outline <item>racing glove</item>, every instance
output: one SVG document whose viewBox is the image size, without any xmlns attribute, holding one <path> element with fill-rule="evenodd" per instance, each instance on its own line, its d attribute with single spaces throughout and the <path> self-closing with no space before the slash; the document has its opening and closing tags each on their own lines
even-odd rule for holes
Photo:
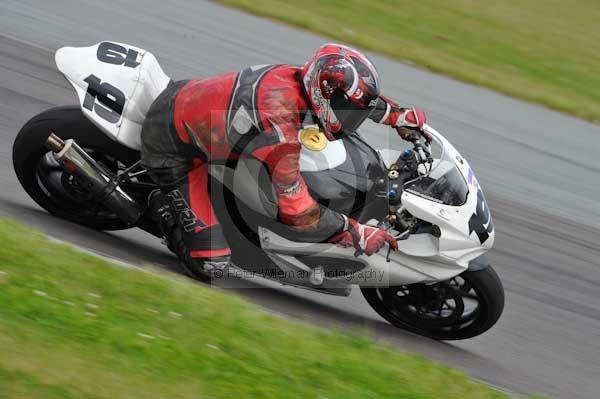
<svg viewBox="0 0 600 399">
<path fill-rule="evenodd" d="M 357 249 L 356 256 L 364 253 L 369 256 L 379 251 L 387 243 L 394 251 L 398 249 L 398 245 L 396 239 L 382 229 L 361 224 L 355 220 L 342 215 L 344 218 L 344 225 L 341 233 L 335 235 L 328 240 L 330 242 L 342 247 L 353 247 Z"/>
<path fill-rule="evenodd" d="M 408 141 L 415 142 L 421 135 L 430 144 L 432 139 L 431 136 L 423 131 L 423 126 L 427 120 L 424 111 L 418 108 L 405 108 L 407 109 L 402 109 L 395 126 L 401 138 Z"/>
</svg>

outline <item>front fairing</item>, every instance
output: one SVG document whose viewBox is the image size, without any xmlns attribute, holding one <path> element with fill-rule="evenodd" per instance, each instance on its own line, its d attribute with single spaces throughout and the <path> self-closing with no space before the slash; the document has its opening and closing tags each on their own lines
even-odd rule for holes
<svg viewBox="0 0 600 399">
<path fill-rule="evenodd" d="M 464 180 L 464 187 L 455 190 L 461 194 L 453 196 L 454 201 L 442 201 L 438 198 L 431 198 L 419 191 L 411 189 L 410 184 L 406 187 L 402 195 L 402 204 L 409 213 L 418 218 L 439 227 L 439 238 L 428 234 L 428 238 L 414 235 L 400 245 L 401 250 L 406 253 L 417 256 L 436 256 L 457 263 L 462 266 L 466 267 L 469 261 L 487 251 L 492 247 L 494 240 L 494 227 L 489 209 L 481 188 L 469 164 L 452 145 L 449 141 L 431 127 L 425 126 L 429 133 L 434 137 L 434 141 L 441 149 L 436 161 L 438 166 L 452 166 Z M 456 198 L 460 198 L 465 190 L 467 195 L 462 205 L 458 205 L 461 201 L 456 203 Z M 437 174 L 442 176 L 442 171 Z"/>
<path fill-rule="evenodd" d="M 466 267 L 469 261 L 490 249 L 494 241 L 494 226 L 482 191 L 468 162 L 449 141 L 431 127 L 425 127 L 434 138 L 434 165 L 432 170 L 421 170 L 422 174 L 434 179 L 436 184 L 425 184 L 421 181 L 407 182 L 402 192 L 401 204 L 410 214 L 423 221 L 425 226 L 438 226 L 440 234 L 433 234 L 431 228 L 420 229 L 400 244 L 400 250 L 409 256 L 432 257 L 447 263 L 457 264 Z M 365 222 L 372 219 L 381 220 L 389 213 L 388 193 L 389 183 L 386 168 L 397 160 L 400 152 L 393 149 L 375 151 L 356 134 L 336 142 L 335 152 L 338 156 L 326 156 L 329 165 L 320 165 L 319 154 L 304 150 L 301 157 L 302 173 L 312 195 L 318 202 L 334 210 Z"/>
</svg>

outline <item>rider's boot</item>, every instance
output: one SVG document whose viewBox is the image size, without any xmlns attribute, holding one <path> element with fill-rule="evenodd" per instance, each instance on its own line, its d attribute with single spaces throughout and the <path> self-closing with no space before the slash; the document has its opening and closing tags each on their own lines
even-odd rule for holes
<svg viewBox="0 0 600 399">
<path fill-rule="evenodd" d="M 184 245 L 178 253 L 178 256 L 181 262 L 181 266 L 188 275 L 201 281 L 206 282 L 210 282 L 214 280 L 222 278 L 228 274 L 230 263 L 230 255 L 207 258 L 190 257 L 190 251 Z"/>
<path fill-rule="evenodd" d="M 167 196 L 159 189 L 155 189 L 148 197 L 147 204 L 152 216 L 152 220 L 157 223 L 163 235 L 163 243 L 174 253 L 178 252 L 177 251 L 178 242 L 181 241 L 181 235 L 172 213 L 171 212 L 170 202 Z"/>
<path fill-rule="evenodd" d="M 227 274 L 230 259 L 228 248 L 216 250 L 216 256 L 201 256 L 205 253 L 211 255 L 211 251 L 204 248 L 208 243 L 210 249 L 211 239 L 210 232 L 205 232 L 204 237 L 199 237 L 198 233 L 193 230 L 186 231 L 177 221 L 185 220 L 189 215 L 189 209 L 181 206 L 181 196 L 177 193 L 170 192 L 166 194 L 157 189 L 151 193 L 148 199 L 148 205 L 153 214 L 153 219 L 159 226 L 164 235 L 164 239 L 169 249 L 178 256 L 182 270 L 192 277 L 205 282 L 209 282 L 215 278 L 221 278 Z M 215 241 L 221 241 L 218 236 Z"/>
</svg>

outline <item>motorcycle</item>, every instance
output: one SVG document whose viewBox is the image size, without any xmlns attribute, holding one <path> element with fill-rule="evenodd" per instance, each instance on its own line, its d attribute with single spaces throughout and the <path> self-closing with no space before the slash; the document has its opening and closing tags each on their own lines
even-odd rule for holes
<svg viewBox="0 0 600 399">
<path fill-rule="evenodd" d="M 481 188 L 467 161 L 443 135 L 426 124 L 423 129 L 432 139 L 431 145 L 423 140 L 416 141 L 411 148 L 375 150 L 357 133 L 342 140 L 327 142 L 315 127 L 307 127 L 301 135 L 301 172 L 313 197 L 326 206 L 360 221 L 386 229 L 400 241 L 398 251 L 381 251 L 371 256 L 362 255 L 360 248 L 342 248 L 323 242 L 304 242 L 277 221 L 277 201 L 266 168 L 257 160 L 243 159 L 210 164 L 210 190 L 214 207 L 232 251 L 232 263 L 235 267 L 292 285 L 332 295 L 349 295 L 351 288 L 357 285 L 372 308 L 392 325 L 440 340 L 456 340 L 474 337 L 491 328 L 500 317 L 504 306 L 504 293 L 501 281 L 484 254 L 493 246 L 495 232 L 490 213 Z M 63 47 L 54 54 L 57 67 L 76 90 L 80 105 L 53 108 L 36 115 L 20 129 L 13 146 L 13 164 L 20 183 L 32 199 L 52 215 L 100 230 L 116 230 L 138 227 L 158 237 L 162 234 L 147 205 L 148 195 L 157 188 L 140 162 L 141 128 L 148 109 L 154 100 L 171 82 L 152 53 L 128 44 L 105 41 L 89 47 Z"/>
</svg>

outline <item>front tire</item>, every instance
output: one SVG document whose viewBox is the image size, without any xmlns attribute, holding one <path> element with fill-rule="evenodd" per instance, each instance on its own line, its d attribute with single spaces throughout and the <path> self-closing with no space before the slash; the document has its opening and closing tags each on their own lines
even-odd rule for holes
<svg viewBox="0 0 600 399">
<path fill-rule="evenodd" d="M 364 297 L 377 313 L 393 325 L 438 340 L 459 340 L 471 338 L 483 333 L 492 327 L 499 319 L 503 311 L 505 301 L 503 285 L 493 267 L 489 266 L 484 269 L 476 271 L 466 271 L 453 279 L 432 285 L 419 284 L 397 287 L 374 288 L 360 287 Z M 476 306 L 471 308 L 467 306 L 469 301 L 476 301 Z"/>
<path fill-rule="evenodd" d="M 50 133 L 54 133 L 64 140 L 72 138 L 83 148 L 88 149 L 114 168 L 118 162 L 131 165 L 139 159 L 139 153 L 117 143 L 104 134 L 85 117 L 78 106 L 64 106 L 47 110 L 35 116 L 22 127 L 15 139 L 13 146 L 13 164 L 15 172 L 23 188 L 35 202 L 50 213 L 61 218 L 99 230 L 117 230 L 131 228 L 110 210 L 79 197 L 69 190 L 65 183 L 68 176 L 53 159 L 45 145 L 46 140 Z"/>
</svg>

